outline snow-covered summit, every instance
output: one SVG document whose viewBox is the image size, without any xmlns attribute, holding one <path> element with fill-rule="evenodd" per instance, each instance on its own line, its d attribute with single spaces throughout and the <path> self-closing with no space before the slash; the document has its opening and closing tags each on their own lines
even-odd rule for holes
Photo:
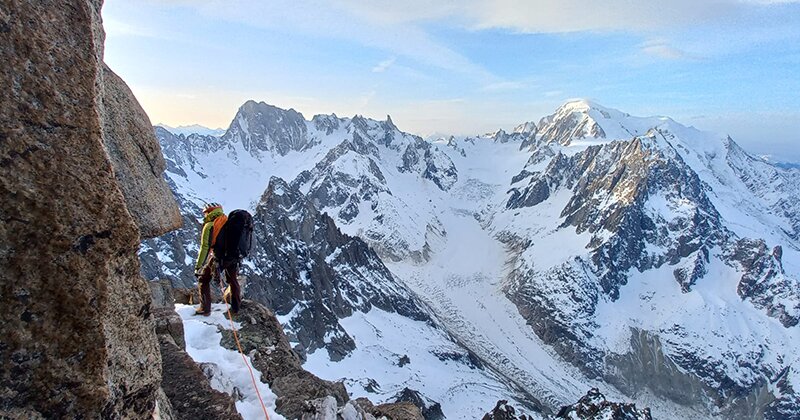
<svg viewBox="0 0 800 420">
<path fill-rule="evenodd" d="M 648 130 L 670 120 L 664 117 L 634 117 L 629 114 L 610 108 L 605 107 L 589 100 L 582 99 L 567 102 L 560 107 L 552 114 L 541 119 L 538 126 L 538 130 L 541 135 L 541 141 L 545 143 L 556 143 L 564 145 L 580 142 L 596 144 L 618 139 L 628 139 L 632 137 L 645 134 Z"/>
</svg>

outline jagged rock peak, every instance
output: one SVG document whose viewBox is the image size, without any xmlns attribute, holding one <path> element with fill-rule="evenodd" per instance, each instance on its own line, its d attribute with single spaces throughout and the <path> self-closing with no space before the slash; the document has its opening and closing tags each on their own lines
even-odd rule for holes
<svg viewBox="0 0 800 420">
<path fill-rule="evenodd" d="M 517 126 L 513 129 L 513 133 L 526 134 L 526 135 L 535 134 L 539 131 L 538 130 L 536 123 L 532 121 L 528 121 Z"/>
<path fill-rule="evenodd" d="M 330 114 L 318 114 L 313 116 L 311 121 L 317 131 L 324 131 L 328 136 L 340 127 L 342 120 L 334 113 Z"/>
<path fill-rule="evenodd" d="M 391 129 L 398 130 L 392 119 L 390 115 L 387 115 L 386 119 L 384 124 L 387 129 Z"/>
<path fill-rule="evenodd" d="M 517 415 L 517 410 L 513 406 L 509 405 L 507 400 L 499 400 L 494 409 L 483 416 L 481 420 L 529 420 L 532 419 L 524 414 Z"/>
<path fill-rule="evenodd" d="M 302 193 L 292 187 L 284 180 L 278 177 L 272 176 L 270 180 L 267 188 L 261 199 L 259 206 L 261 206 L 271 201 L 276 201 L 279 203 L 292 204 L 306 200 Z"/>
<path fill-rule="evenodd" d="M 292 109 L 287 110 L 264 103 L 249 100 L 240 107 L 229 128 L 222 138 L 227 142 L 241 142 L 243 148 L 257 157 L 261 152 L 272 151 L 282 156 L 292 151 L 300 151 L 312 145 L 307 130 L 306 122 L 302 114 Z"/>
</svg>

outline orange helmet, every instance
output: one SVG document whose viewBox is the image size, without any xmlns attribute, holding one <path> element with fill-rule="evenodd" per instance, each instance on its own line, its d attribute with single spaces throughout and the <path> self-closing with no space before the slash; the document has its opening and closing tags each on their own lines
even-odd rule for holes
<svg viewBox="0 0 800 420">
<path fill-rule="evenodd" d="M 203 211 L 204 214 L 210 213 L 212 211 L 216 209 L 222 209 L 222 205 L 218 203 L 214 202 L 210 203 L 208 203 L 204 206 Z"/>
</svg>

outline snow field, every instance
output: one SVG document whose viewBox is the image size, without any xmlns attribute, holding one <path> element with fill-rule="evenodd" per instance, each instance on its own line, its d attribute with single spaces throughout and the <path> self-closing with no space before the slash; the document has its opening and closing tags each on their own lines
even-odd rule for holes
<svg viewBox="0 0 800 420">
<path fill-rule="evenodd" d="M 374 308 L 367 313 L 357 312 L 339 322 L 357 344 L 357 348 L 344 359 L 338 362 L 331 362 L 323 350 L 309 355 L 304 368 L 327 380 L 343 380 L 352 398 L 367 397 L 377 404 L 389 401 L 406 386 L 440 403 L 445 417 L 453 419 L 479 418 L 492 409 L 499 399 L 509 399 L 509 393 L 502 380 L 489 372 L 470 366 L 465 351 L 454 343 L 443 332 L 425 323 Z M 434 353 L 462 355 L 462 360 L 442 360 Z M 401 367 L 399 361 L 402 356 L 409 357 L 409 363 Z M 515 406 L 522 406 L 512 400 Z"/>
</svg>

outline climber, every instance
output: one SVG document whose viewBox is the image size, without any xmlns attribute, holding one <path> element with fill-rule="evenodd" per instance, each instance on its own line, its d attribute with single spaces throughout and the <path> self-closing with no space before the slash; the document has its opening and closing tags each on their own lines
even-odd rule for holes
<svg viewBox="0 0 800 420">
<path fill-rule="evenodd" d="M 218 277 L 218 268 L 216 260 L 210 250 L 215 243 L 218 236 L 227 220 L 221 205 L 217 203 L 209 203 L 204 206 L 203 213 L 204 216 L 199 254 L 195 266 L 195 275 L 198 279 L 200 294 L 200 305 L 196 310 L 195 314 L 207 316 L 211 314 L 211 296 L 210 285 L 212 278 Z"/>
<path fill-rule="evenodd" d="M 238 209 L 230 212 L 224 225 L 212 247 L 214 258 L 217 262 L 217 268 L 229 284 L 224 294 L 224 301 L 230 303 L 230 311 L 235 314 L 239 311 L 241 303 L 241 291 L 237 276 L 239 266 L 242 260 L 248 256 L 252 247 L 253 225 L 252 215 L 245 210 Z"/>
</svg>

